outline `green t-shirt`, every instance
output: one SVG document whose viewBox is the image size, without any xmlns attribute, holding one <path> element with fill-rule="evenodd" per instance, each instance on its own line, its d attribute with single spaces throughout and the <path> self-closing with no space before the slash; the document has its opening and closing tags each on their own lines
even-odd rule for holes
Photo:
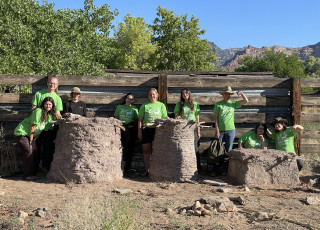
<svg viewBox="0 0 320 230">
<path fill-rule="evenodd" d="M 238 142 L 243 144 L 243 148 L 250 148 L 261 149 L 261 141 L 258 136 L 256 132 L 251 130 L 245 133 L 239 138 Z M 265 141 L 267 148 L 268 146 L 268 141 L 265 137 Z"/>
<path fill-rule="evenodd" d="M 273 132 L 271 138 L 275 141 L 277 150 L 281 150 L 293 153 L 295 153 L 294 144 L 294 136 L 298 134 L 298 131 L 294 130 L 295 129 L 291 130 L 293 128 L 291 127 L 287 127 L 286 130 L 278 132 Z"/>
<path fill-rule="evenodd" d="M 44 98 L 49 97 L 53 98 L 56 109 L 56 111 L 61 111 L 63 110 L 63 106 L 62 101 L 59 95 L 55 93 L 48 93 L 46 89 L 42 90 L 41 90 L 37 92 L 36 92 L 33 98 L 31 103 L 39 108 L 40 107 L 42 102 Z"/>
<path fill-rule="evenodd" d="M 30 136 L 30 127 L 33 123 L 34 124 L 36 125 L 34 135 L 34 137 L 38 136 L 49 124 L 49 123 L 52 119 L 51 114 L 48 114 L 47 118 L 48 119 L 42 122 L 41 123 L 41 118 L 42 112 L 40 108 L 37 108 L 27 117 L 21 122 L 18 125 L 15 129 L 14 131 L 14 135 L 19 136 Z"/>
<path fill-rule="evenodd" d="M 157 119 L 159 119 L 167 117 L 167 111 L 165 106 L 163 103 L 156 101 L 158 102 L 153 103 L 151 102 L 147 102 L 141 105 L 139 112 L 139 117 L 143 117 L 143 123 L 142 121 L 143 126 L 148 123 L 152 123 Z"/>
<path fill-rule="evenodd" d="M 214 108 L 214 110 L 213 112 L 218 114 L 218 126 L 220 131 L 226 131 L 235 129 L 234 120 L 234 110 L 241 107 L 240 105 L 240 101 L 239 100 L 233 101 L 230 100 L 226 102 L 225 101 L 221 101 L 217 102 Z"/>
<path fill-rule="evenodd" d="M 116 117 L 118 117 L 118 119 L 125 122 L 125 124 L 127 124 L 138 119 L 138 110 L 135 106 L 131 105 L 133 106 L 122 105 L 118 105 L 116 108 L 114 115 Z"/>
<path fill-rule="evenodd" d="M 180 113 L 180 102 L 179 102 L 175 105 L 174 112 L 176 114 L 178 114 L 180 115 L 182 119 L 192 120 L 196 120 L 196 115 L 199 115 L 200 113 L 200 108 L 197 102 L 193 102 L 194 108 L 195 109 L 191 110 L 188 102 L 185 102 L 184 107 L 182 113 L 183 114 L 179 114 Z"/>
</svg>

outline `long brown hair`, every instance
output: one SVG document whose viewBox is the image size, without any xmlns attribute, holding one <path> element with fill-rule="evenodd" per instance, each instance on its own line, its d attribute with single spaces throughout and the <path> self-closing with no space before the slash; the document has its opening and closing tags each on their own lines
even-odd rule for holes
<svg viewBox="0 0 320 230">
<path fill-rule="evenodd" d="M 41 104 L 41 107 L 40 107 L 42 111 L 41 118 L 41 122 L 42 122 L 48 119 L 48 113 L 51 114 L 52 118 L 52 120 L 56 120 L 56 109 L 55 104 L 53 98 L 49 97 L 45 97 L 47 98 L 44 98 Z M 52 109 L 47 113 L 44 106 L 45 102 L 47 102 L 48 101 L 52 103 Z"/>
<path fill-rule="evenodd" d="M 187 101 L 189 104 L 189 108 L 190 106 L 191 111 L 194 111 L 194 107 L 193 100 L 191 95 L 191 91 L 188 89 L 187 88 L 183 88 L 181 91 L 180 100 L 180 109 L 179 114 L 182 115 L 184 111 L 185 99 L 183 97 L 183 91 L 186 91 L 189 95 L 189 97 Z"/>
</svg>

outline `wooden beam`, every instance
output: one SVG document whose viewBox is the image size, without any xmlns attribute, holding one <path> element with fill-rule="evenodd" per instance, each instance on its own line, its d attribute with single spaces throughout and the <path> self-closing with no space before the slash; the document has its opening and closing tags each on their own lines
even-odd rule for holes
<svg viewBox="0 0 320 230">
<path fill-rule="evenodd" d="M 159 101 L 163 103 L 167 106 L 168 94 L 168 84 L 167 75 L 163 74 L 160 74 L 158 80 L 158 89 L 159 97 Z"/>
<path fill-rule="evenodd" d="M 320 122 L 320 114 L 318 113 L 302 113 L 302 114 L 301 118 L 302 122 Z"/>
<path fill-rule="evenodd" d="M 301 87 L 306 88 L 320 88 L 320 78 L 304 79 L 306 78 L 302 79 L 301 80 Z"/>
<path fill-rule="evenodd" d="M 316 95 L 302 95 L 301 98 L 301 104 L 305 106 L 320 106 L 320 95 L 314 96 Z"/>
<path fill-rule="evenodd" d="M 320 144 L 301 144 L 301 153 L 304 154 L 320 153 Z"/>
<path fill-rule="evenodd" d="M 296 124 L 301 124 L 301 78 L 297 78 L 299 77 L 295 78 L 292 78 L 292 88 L 291 92 L 292 100 L 292 115 L 293 125 Z M 300 131 L 294 138 L 294 142 L 295 152 L 299 155 L 300 155 L 301 147 L 300 149 L 301 137 Z"/>
</svg>

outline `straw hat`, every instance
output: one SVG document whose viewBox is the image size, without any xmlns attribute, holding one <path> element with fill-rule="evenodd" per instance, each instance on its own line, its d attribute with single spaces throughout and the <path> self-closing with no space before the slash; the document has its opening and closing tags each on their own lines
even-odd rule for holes
<svg viewBox="0 0 320 230">
<path fill-rule="evenodd" d="M 71 93 L 80 93 L 80 88 L 76 87 L 73 87 L 71 91 Z"/>
<path fill-rule="evenodd" d="M 226 86 L 223 91 L 218 92 L 222 95 L 225 94 L 231 94 L 232 95 L 236 93 L 234 92 L 233 92 L 231 87 L 230 86 Z"/>
<path fill-rule="evenodd" d="M 273 127 L 276 123 L 282 123 L 287 124 L 288 122 L 288 120 L 286 119 L 281 118 L 283 117 L 278 117 L 274 119 L 272 123 Z"/>
</svg>

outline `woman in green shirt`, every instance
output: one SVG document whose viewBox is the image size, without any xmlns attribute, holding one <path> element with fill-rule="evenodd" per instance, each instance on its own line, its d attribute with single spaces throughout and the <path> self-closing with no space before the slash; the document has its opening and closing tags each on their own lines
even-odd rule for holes
<svg viewBox="0 0 320 230">
<path fill-rule="evenodd" d="M 139 112 L 138 129 L 138 137 L 142 144 L 143 155 L 144 159 L 145 171 L 141 176 L 148 176 L 149 174 L 150 163 L 152 151 L 152 144 L 154 139 L 155 133 L 155 127 L 145 127 L 149 124 L 153 124 L 156 119 L 167 118 L 167 113 L 166 106 L 162 103 L 158 101 L 158 93 L 155 88 L 151 88 L 148 93 L 149 101 L 141 105 Z"/>
<path fill-rule="evenodd" d="M 178 119 L 182 119 L 193 120 L 199 122 L 200 108 L 197 102 L 193 101 L 192 97 L 191 92 L 189 89 L 185 88 L 181 90 L 180 100 L 175 106 L 174 110 L 175 118 Z M 197 168 L 200 172 L 201 170 L 200 156 L 198 150 L 198 145 L 200 137 L 201 137 L 200 132 L 200 128 L 199 126 L 196 130 L 195 128 L 194 137 L 194 143 L 196 155 L 197 163 Z"/>
<path fill-rule="evenodd" d="M 247 132 L 240 137 L 238 141 L 239 143 L 239 148 L 248 148 L 263 149 L 267 149 L 268 145 L 267 128 L 266 124 L 260 123 L 254 128 L 256 129 L 252 130 L 251 130 Z"/>
<path fill-rule="evenodd" d="M 115 118 L 116 118 L 124 122 L 125 131 L 121 130 L 121 140 L 123 148 L 123 154 L 125 163 L 124 170 L 127 174 L 128 173 L 131 167 L 132 157 L 135 144 L 137 130 L 138 110 L 133 104 L 134 102 L 134 94 L 132 93 L 128 93 L 125 98 L 124 102 L 116 107 L 115 113 L 114 114 Z"/>
<path fill-rule="evenodd" d="M 38 158 L 36 151 L 36 140 L 39 135 L 44 129 L 48 128 L 49 122 L 52 120 L 56 120 L 56 113 L 54 101 L 51 97 L 47 97 L 43 99 L 40 107 L 34 110 L 15 128 L 14 133 L 16 141 L 23 153 L 23 175 L 24 179 L 31 180 L 36 179 L 37 168 Z"/>
</svg>

